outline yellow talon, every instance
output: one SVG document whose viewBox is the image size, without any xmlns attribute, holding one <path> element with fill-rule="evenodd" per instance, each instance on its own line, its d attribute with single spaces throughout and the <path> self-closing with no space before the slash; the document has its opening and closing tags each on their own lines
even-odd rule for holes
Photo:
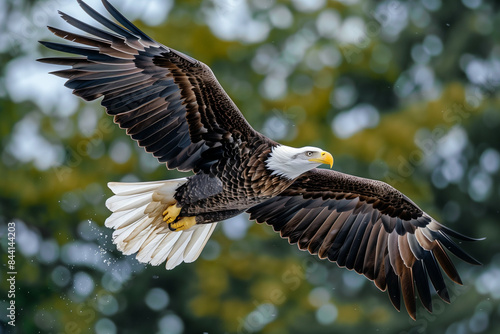
<svg viewBox="0 0 500 334">
<path fill-rule="evenodd" d="M 169 223 L 168 227 L 169 227 L 170 230 L 175 231 L 179 231 L 186 230 L 190 228 L 196 224 L 196 221 L 194 216 L 192 217 L 185 217 L 174 223 Z"/>
<path fill-rule="evenodd" d="M 172 205 L 170 205 L 163 213 L 164 218 L 163 219 L 166 223 L 170 223 L 174 222 L 177 218 L 181 210 L 182 209 L 175 204 Z"/>
</svg>

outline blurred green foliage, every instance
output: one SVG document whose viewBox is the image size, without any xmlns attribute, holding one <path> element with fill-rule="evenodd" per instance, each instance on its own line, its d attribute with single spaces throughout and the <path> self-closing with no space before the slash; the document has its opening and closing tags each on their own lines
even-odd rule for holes
<svg viewBox="0 0 500 334">
<path fill-rule="evenodd" d="M 363 277 L 296 250 L 267 227 L 240 220 L 225 223 L 239 225 L 240 235 L 231 235 L 231 227 L 219 228 L 198 261 L 167 271 L 162 267 L 145 266 L 117 252 L 103 223 L 109 214 L 103 203 L 112 193 L 105 187 L 108 181 L 133 180 L 147 181 L 178 177 L 178 171 L 168 171 L 135 145 L 112 121 L 97 103 L 84 103 L 61 88 L 64 82 L 45 73 L 56 68 L 34 63 L 37 57 L 55 55 L 37 44 L 38 39 L 51 39 L 44 25 L 65 26 L 55 11 L 63 6 L 78 18 L 85 16 L 72 2 L 52 1 L 0 1 L 0 121 L 1 158 L 0 231 L 3 267 L 0 284 L 0 333 L 233 333 L 358 333 L 362 331 L 388 333 L 496 333 L 500 324 L 500 224 L 500 175 L 500 94 L 500 14 L 494 0 L 346 1 L 216 0 L 113 2 L 151 37 L 208 64 L 252 125 L 258 130 L 286 144 L 295 146 L 316 145 L 335 154 L 335 169 L 352 174 L 384 180 L 398 188 L 443 223 L 469 236 L 488 237 L 485 241 L 461 245 L 485 264 L 480 268 L 457 263 L 465 286 L 450 286 L 453 304 L 447 305 L 435 297 L 433 315 L 419 308 L 416 322 L 393 309 L 387 297 Z M 17 320 L 15 329 L 7 325 L 7 223 L 16 221 L 16 292 Z M 153 18 L 159 22 L 154 26 L 148 25 Z"/>
</svg>

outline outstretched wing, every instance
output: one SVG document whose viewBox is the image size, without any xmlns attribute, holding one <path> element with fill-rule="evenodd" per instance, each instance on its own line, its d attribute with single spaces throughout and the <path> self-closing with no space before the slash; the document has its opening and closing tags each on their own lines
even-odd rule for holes
<svg viewBox="0 0 500 334">
<path fill-rule="evenodd" d="M 74 94 L 90 101 L 105 96 L 101 103 L 118 124 L 143 148 L 169 167 L 181 170 L 208 170 L 222 155 L 222 141 L 243 140 L 259 134 L 252 129 L 236 106 L 223 89 L 208 66 L 190 57 L 156 42 L 142 32 L 123 16 L 108 1 L 103 0 L 104 7 L 122 26 L 107 19 L 82 1 L 77 1 L 86 13 L 109 30 L 103 30 L 82 22 L 64 13 L 59 13 L 66 22 L 89 34 L 85 36 L 49 27 L 54 34 L 60 37 L 89 47 L 47 42 L 40 42 L 48 48 L 78 55 L 82 57 L 60 57 L 39 59 L 43 62 L 60 65 L 70 65 L 71 69 L 60 70 L 51 73 L 69 79 L 65 85 L 73 90 Z"/>
<path fill-rule="evenodd" d="M 292 186 L 279 195 L 249 209 L 250 217 L 260 223 L 265 222 L 271 226 L 292 244 L 298 243 L 299 249 L 306 250 L 322 259 L 327 258 L 341 266 L 364 275 L 383 291 L 387 289 L 392 303 L 396 309 L 400 310 L 400 297 L 401 291 L 408 314 L 414 319 L 416 314 L 415 295 L 415 286 L 422 303 L 426 309 L 432 312 L 431 295 L 429 285 L 429 278 L 440 298 L 449 303 L 449 295 L 440 268 L 456 283 L 461 284 L 459 275 L 448 255 L 445 248 L 464 261 L 474 264 L 480 264 L 460 248 L 449 236 L 462 240 L 476 240 L 464 236 L 440 224 L 424 212 L 402 193 L 385 183 L 353 176 L 330 170 L 315 169 L 298 178 Z"/>
</svg>

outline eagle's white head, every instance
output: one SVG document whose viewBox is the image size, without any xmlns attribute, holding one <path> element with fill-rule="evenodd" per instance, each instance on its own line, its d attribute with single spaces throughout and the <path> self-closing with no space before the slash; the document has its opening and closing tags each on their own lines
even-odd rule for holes
<svg viewBox="0 0 500 334">
<path fill-rule="evenodd" d="M 295 148 L 283 145 L 279 145 L 274 147 L 270 155 L 266 161 L 266 166 L 272 173 L 272 175 L 278 175 L 290 179 L 294 179 L 306 172 L 323 164 L 328 164 L 331 168 L 333 165 L 333 158 L 331 154 L 319 148 L 310 146 L 299 148 Z"/>
</svg>

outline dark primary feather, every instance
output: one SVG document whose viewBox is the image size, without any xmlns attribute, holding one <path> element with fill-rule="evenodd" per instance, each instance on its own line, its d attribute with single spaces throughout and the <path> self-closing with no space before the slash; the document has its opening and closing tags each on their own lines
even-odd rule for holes
<svg viewBox="0 0 500 334">
<path fill-rule="evenodd" d="M 220 85 L 208 66 L 190 57 L 156 42 L 137 28 L 121 14 L 106 0 L 102 1 L 106 9 L 120 25 L 108 19 L 90 7 L 84 1 L 78 0 L 79 4 L 86 13 L 108 30 L 92 26 L 64 13 L 60 13 L 64 21 L 90 35 L 83 35 L 49 27 L 56 36 L 85 46 L 45 42 L 40 42 L 47 47 L 59 51 L 75 54 L 81 57 L 56 57 L 40 59 L 39 61 L 52 64 L 70 66 L 72 68 L 51 72 L 68 80 L 65 85 L 73 90 L 74 94 L 86 100 L 93 100 L 103 96 L 102 104 L 118 124 L 142 147 L 170 168 L 209 172 L 211 167 L 221 156 L 220 150 L 224 143 L 232 141 L 234 132 L 238 133 L 239 140 L 263 136 L 254 131 Z"/>
<path fill-rule="evenodd" d="M 462 235 L 447 228 L 435 221 L 404 195 L 392 187 L 382 182 L 357 177 L 330 170 L 315 169 L 302 175 L 287 189 L 279 195 L 249 209 L 250 217 L 260 223 L 265 222 L 270 225 L 292 244 L 297 243 L 300 249 L 330 260 L 341 266 L 364 275 L 375 283 L 377 287 L 383 291 L 387 290 L 391 301 L 396 309 L 400 309 L 401 297 L 410 316 L 415 319 L 416 314 L 415 293 L 416 289 L 421 302 L 427 310 L 432 311 L 429 279 L 438 295 L 445 301 L 449 303 L 449 296 L 441 270 L 454 282 L 461 284 L 461 279 L 445 248 L 459 258 L 472 264 L 480 263 L 462 250 L 449 236 L 469 241 L 476 240 Z"/>
</svg>

